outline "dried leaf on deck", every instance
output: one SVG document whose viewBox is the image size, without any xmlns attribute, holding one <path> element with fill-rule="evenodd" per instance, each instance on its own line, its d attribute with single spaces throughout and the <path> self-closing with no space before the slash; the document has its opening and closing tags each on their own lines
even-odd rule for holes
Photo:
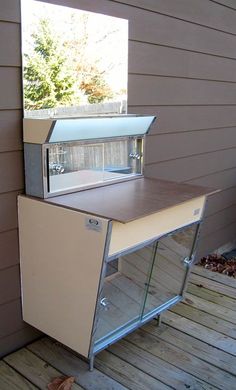
<svg viewBox="0 0 236 390">
<path fill-rule="evenodd" d="M 52 382 L 48 384 L 48 390 L 71 390 L 73 384 L 75 380 L 75 378 L 73 377 L 56 377 Z"/>
</svg>

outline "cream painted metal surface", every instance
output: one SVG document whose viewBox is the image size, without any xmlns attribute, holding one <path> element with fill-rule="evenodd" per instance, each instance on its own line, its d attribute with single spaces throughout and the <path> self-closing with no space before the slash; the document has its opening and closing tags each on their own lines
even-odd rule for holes
<svg viewBox="0 0 236 390">
<path fill-rule="evenodd" d="M 124 224 L 114 221 L 113 224 L 111 239 L 109 251 L 109 256 L 114 256 L 115 254 L 136 246 L 143 242 L 150 240 L 156 237 L 160 237 L 179 228 L 198 221 L 201 219 L 205 202 L 205 196 L 203 196 L 192 200 L 156 213 L 140 219 Z"/>
<path fill-rule="evenodd" d="M 91 216 L 38 201 L 35 199 L 19 196 L 19 221 L 21 272 L 23 303 L 23 317 L 25 321 L 58 340 L 84 356 L 88 357 L 98 290 L 108 226 L 109 221 L 101 218 L 96 218 L 99 224 L 98 228 L 94 230 L 87 225 Z"/>
<path fill-rule="evenodd" d="M 19 200 L 19 227 L 21 272 L 23 303 L 23 320 L 56 339 L 88 359 L 92 370 L 95 354 L 108 346 L 179 301 L 181 300 L 194 250 L 198 229 L 198 225 L 202 217 L 205 200 L 205 195 L 127 223 L 121 223 L 69 208 L 65 206 L 52 204 L 47 201 L 20 195 Z M 172 267 L 174 274 L 172 279 L 167 271 Z M 164 245 L 159 252 L 159 245 Z"/>
<path fill-rule="evenodd" d="M 26 143 L 40 144 L 44 144 L 47 140 L 48 134 L 53 123 L 53 119 L 43 119 L 37 120 L 28 118 L 23 120 L 23 141 Z"/>
</svg>

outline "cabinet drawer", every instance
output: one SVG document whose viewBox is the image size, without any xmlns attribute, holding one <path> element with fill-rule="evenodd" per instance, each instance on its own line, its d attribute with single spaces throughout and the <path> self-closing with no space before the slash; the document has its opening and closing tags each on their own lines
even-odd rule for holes
<svg viewBox="0 0 236 390">
<path fill-rule="evenodd" d="M 205 202 L 205 196 L 202 196 L 170 208 L 158 212 L 143 218 L 124 224 L 114 221 L 113 223 L 111 239 L 109 251 L 109 256 L 113 256 L 123 251 L 136 246 L 143 242 L 153 239 L 156 237 L 160 237 L 172 231 L 174 231 L 184 226 L 198 221 L 201 219 Z"/>
</svg>

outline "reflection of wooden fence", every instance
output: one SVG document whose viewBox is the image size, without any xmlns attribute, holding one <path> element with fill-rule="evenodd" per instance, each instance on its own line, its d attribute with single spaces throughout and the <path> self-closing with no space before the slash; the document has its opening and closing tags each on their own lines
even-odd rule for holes
<svg viewBox="0 0 236 390">
<path fill-rule="evenodd" d="M 30 111 L 25 110 L 24 113 L 25 118 L 44 118 L 65 117 L 88 116 L 92 115 L 113 114 L 122 114 L 126 113 L 127 104 L 127 100 L 122 100 L 115 102 L 108 102 L 96 104 L 88 104 L 79 106 L 69 107 L 60 107 L 49 109 L 44 109 L 40 110 Z"/>
<path fill-rule="evenodd" d="M 50 150 L 49 159 L 51 164 L 55 163 L 63 165 L 66 172 L 72 171 L 76 171 L 82 169 L 103 169 L 103 167 L 108 168 L 118 168 L 127 167 L 128 163 L 128 159 L 129 149 L 128 141 L 124 140 L 123 141 L 119 141 L 103 143 L 99 143 L 92 145 L 81 145 L 81 146 L 76 143 L 67 143 L 62 146 L 56 145 L 51 145 Z"/>
</svg>

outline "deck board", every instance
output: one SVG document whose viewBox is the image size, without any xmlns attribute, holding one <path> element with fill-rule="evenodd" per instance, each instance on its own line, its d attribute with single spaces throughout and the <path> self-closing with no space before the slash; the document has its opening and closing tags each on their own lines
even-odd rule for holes
<svg viewBox="0 0 236 390">
<path fill-rule="evenodd" d="M 197 297 L 190 293 L 186 293 L 184 303 L 192 307 L 200 310 L 206 313 L 212 314 L 216 317 L 226 320 L 231 323 L 236 325 L 236 311 L 229 308 L 225 308 L 225 307 L 219 304 L 213 303 L 209 301 L 207 301 L 199 297 Z"/>
<path fill-rule="evenodd" d="M 38 388 L 21 375 L 19 374 L 13 369 L 9 366 L 3 361 L 0 361 L 0 389 L 3 390 L 10 390 L 8 389 L 15 390 L 35 390 Z"/>
<path fill-rule="evenodd" d="M 204 382 L 199 378 L 197 378 L 182 367 L 183 358 L 179 363 L 180 367 L 173 365 L 169 358 L 165 359 L 163 345 L 158 344 L 161 343 L 154 338 L 154 342 L 156 347 L 157 353 L 154 352 L 152 335 L 143 337 L 142 331 L 137 331 L 119 343 L 115 344 L 108 349 L 110 351 L 124 361 L 128 362 L 142 371 L 161 381 L 167 385 L 175 389 L 191 388 L 198 389 L 202 389 Z M 215 389 L 214 385 L 209 387 L 210 388 Z M 191 364 L 195 364 L 195 360 L 194 362 Z M 174 355 L 173 359 L 175 359 Z M 192 360 L 194 360 L 193 356 Z"/>
<path fill-rule="evenodd" d="M 33 382 L 38 388 L 43 390 L 47 388 L 47 384 L 49 384 L 52 380 L 52 379 L 62 375 L 63 374 L 49 365 L 43 360 L 39 358 L 34 354 L 25 348 L 22 349 L 4 358 L 4 360 L 11 368 L 15 369 L 26 378 L 31 382 Z M 72 384 L 72 390 L 83 390 L 83 388 L 76 384 Z"/>
<path fill-rule="evenodd" d="M 184 317 L 173 312 L 168 312 L 163 315 L 164 324 L 165 323 L 176 328 L 176 329 L 181 330 L 190 335 L 192 335 L 196 338 L 205 342 L 210 345 L 214 346 L 219 349 L 223 351 L 232 355 L 236 356 L 236 352 L 235 341 L 231 338 L 226 336 L 220 332 L 218 332 L 207 327 L 190 319 Z"/>
<path fill-rule="evenodd" d="M 218 332 L 224 336 L 224 340 L 227 341 L 229 340 L 229 344 L 233 344 L 232 347 L 236 348 L 236 327 L 232 323 L 208 313 L 185 304 L 181 302 L 180 304 L 172 307 L 171 310 L 172 312 L 197 323 L 211 330 Z"/>
<path fill-rule="evenodd" d="M 75 355 L 68 350 L 63 348 L 60 343 L 55 342 L 48 338 L 44 338 L 31 344 L 27 347 L 30 351 L 36 354 L 37 356 L 46 361 L 52 366 L 63 373 L 65 375 L 74 376 L 76 383 L 83 387 L 84 389 L 95 390 L 101 389 L 104 390 L 126 390 L 126 387 L 120 384 L 107 375 L 96 369 L 92 373 L 88 371 L 88 367 L 87 363 L 80 359 Z"/>
<path fill-rule="evenodd" d="M 203 287 L 204 286 L 199 286 L 189 282 L 188 287 L 188 293 L 190 293 L 196 297 L 199 297 L 209 302 L 218 304 L 222 307 L 228 308 L 232 310 L 236 311 L 236 299 L 231 298 L 222 294 L 218 293 L 217 292 Z"/>
<path fill-rule="evenodd" d="M 115 379 L 122 382 L 128 388 L 132 390 L 163 390 L 170 389 L 170 387 L 158 379 L 154 378 L 144 371 L 139 369 L 139 367 L 133 365 L 132 362 L 128 362 L 129 356 L 125 359 L 121 356 L 117 355 L 112 352 L 110 353 L 106 350 L 100 353 L 97 358 L 95 362 L 95 366 L 105 373 L 111 376 Z M 120 342 L 118 345 L 120 346 Z"/>
<path fill-rule="evenodd" d="M 218 282 L 227 286 L 230 286 L 234 288 L 235 290 L 236 286 L 236 282 L 235 278 L 231 277 L 229 277 L 226 275 L 215 272 L 213 272 L 207 269 L 205 269 L 199 266 L 194 266 L 192 272 L 194 274 L 198 274 L 196 275 L 202 276 L 208 279 Z"/>
<path fill-rule="evenodd" d="M 236 357 L 222 351 L 217 348 L 202 341 L 189 334 L 185 333 L 185 329 L 179 330 L 171 326 L 170 324 L 166 325 L 163 320 L 161 327 L 157 327 L 154 321 L 144 326 L 143 329 L 144 331 L 156 336 L 161 340 L 174 345 L 184 352 L 189 353 L 203 360 L 204 361 L 209 362 L 213 365 L 223 370 L 236 375 Z"/>
<path fill-rule="evenodd" d="M 208 277 L 203 277 L 196 274 L 192 273 L 190 280 L 192 283 L 198 286 L 202 286 L 203 287 L 214 291 L 223 295 L 225 295 L 231 298 L 235 299 L 235 294 L 236 296 L 235 290 L 236 292 L 236 286 L 234 287 L 229 286 L 207 278 Z"/>
<path fill-rule="evenodd" d="M 87 363 L 59 343 L 49 338 L 45 337 L 10 355 L 0 361 L 0 390 L 46 389 L 49 382 L 54 378 L 62 375 L 75 376 L 75 383 L 71 389 L 98 390 L 159 390 L 172 389 L 211 390 L 215 389 L 234 390 L 236 381 L 236 280 L 223 275 L 212 274 L 202 268 L 195 266 L 191 275 L 185 301 L 173 307 L 167 312 L 163 313 L 161 326 L 157 327 L 155 321 L 151 321 L 140 329 L 130 334 L 120 341 L 112 345 L 106 350 L 99 353 L 95 359 L 95 368 L 93 372 L 89 372 Z"/>
<path fill-rule="evenodd" d="M 149 334 L 145 334 L 142 330 L 138 330 L 138 331 L 129 335 L 127 339 L 130 343 L 135 345 L 147 352 L 149 356 L 149 360 L 152 361 L 152 356 L 161 358 L 163 360 L 173 365 L 173 369 L 178 368 L 182 371 L 183 377 L 186 372 L 196 379 L 192 384 L 192 388 L 199 387 L 201 380 L 207 383 L 209 388 L 213 388 L 214 389 L 226 385 L 228 389 L 233 385 L 235 379 L 232 375 L 227 373 L 224 371 L 217 369 L 212 365 L 206 362 L 204 362 L 200 359 L 187 352 L 183 353 L 180 349 Z M 118 349 L 120 344 L 111 347 L 111 349 Z M 141 352 L 141 358 L 143 358 L 144 352 Z M 171 380 L 166 377 L 166 381 Z M 188 386 L 191 384 L 187 383 L 185 384 Z M 123 358 L 125 358 L 124 354 Z"/>
</svg>

